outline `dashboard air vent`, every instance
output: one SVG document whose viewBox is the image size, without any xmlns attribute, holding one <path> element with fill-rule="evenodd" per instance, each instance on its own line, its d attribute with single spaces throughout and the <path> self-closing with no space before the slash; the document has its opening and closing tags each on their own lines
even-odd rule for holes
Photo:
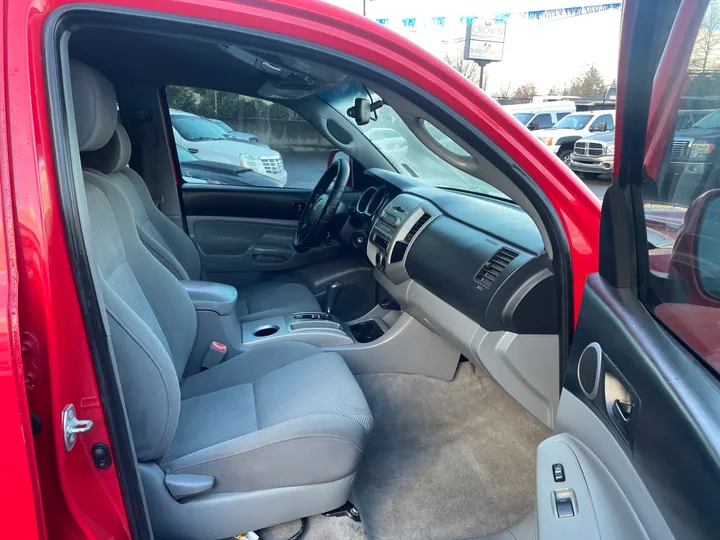
<svg viewBox="0 0 720 540">
<path fill-rule="evenodd" d="M 417 233 L 431 217 L 428 213 L 423 213 L 423 214 L 412 227 L 405 237 L 405 242 L 410 243 L 414 237 Z"/>
<path fill-rule="evenodd" d="M 478 286 L 484 289 L 489 289 L 505 269 L 520 253 L 504 247 L 494 253 L 475 275 L 474 280 Z"/>
</svg>

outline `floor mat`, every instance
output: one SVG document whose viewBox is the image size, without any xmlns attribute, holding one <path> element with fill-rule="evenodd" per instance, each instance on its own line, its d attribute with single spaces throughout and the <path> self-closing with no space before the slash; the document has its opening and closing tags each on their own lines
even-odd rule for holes
<svg viewBox="0 0 720 540">
<path fill-rule="evenodd" d="M 361 525 L 346 517 L 327 517 L 318 515 L 308 518 L 307 526 L 301 540 L 368 540 Z M 261 540 L 287 540 L 291 538 L 300 530 L 300 519 L 295 521 L 279 525 L 258 531 Z"/>
<path fill-rule="evenodd" d="M 486 535 L 506 528 L 520 519 L 534 507 L 535 450 L 538 444 L 551 434 L 549 430 L 485 375 L 477 376 L 473 364 L 461 363 L 454 381 L 447 382 L 422 376 L 395 374 L 373 374 L 357 376 L 370 405 L 375 423 L 350 499 L 360 510 L 365 531 L 370 539 L 387 540 L 442 540 Z"/>
</svg>

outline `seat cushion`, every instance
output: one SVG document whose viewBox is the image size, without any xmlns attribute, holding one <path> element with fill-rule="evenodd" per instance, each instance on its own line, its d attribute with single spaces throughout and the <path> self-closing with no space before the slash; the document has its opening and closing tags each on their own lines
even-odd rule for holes
<svg viewBox="0 0 720 540">
<path fill-rule="evenodd" d="M 216 483 L 213 493 L 249 491 L 332 482 L 354 474 L 362 454 L 367 435 L 372 427 L 372 417 L 363 393 L 342 358 L 334 353 L 326 353 L 310 345 L 290 342 L 259 347 L 229 360 L 216 367 L 187 379 L 183 385 L 178 428 L 168 451 L 160 466 L 169 473 L 204 474 L 215 477 Z"/>
<path fill-rule="evenodd" d="M 238 290 L 238 301 L 236 309 L 239 320 L 243 321 L 254 320 L 267 317 L 298 312 L 320 312 L 320 306 L 317 300 L 310 290 L 302 284 L 277 281 L 267 281 L 251 285 Z"/>
</svg>

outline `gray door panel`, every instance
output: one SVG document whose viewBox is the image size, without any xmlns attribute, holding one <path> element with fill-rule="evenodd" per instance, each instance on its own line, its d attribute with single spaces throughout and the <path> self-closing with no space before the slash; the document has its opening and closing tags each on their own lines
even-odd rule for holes
<svg viewBox="0 0 720 540">
<path fill-rule="evenodd" d="M 251 218 L 203 216 L 187 216 L 187 222 L 190 235 L 197 245 L 206 274 L 211 279 L 214 274 L 284 272 L 340 256 L 346 249 L 334 240 L 327 245 L 319 247 L 302 254 L 295 252 L 293 245 L 293 239 L 297 223 L 294 221 Z"/>
</svg>

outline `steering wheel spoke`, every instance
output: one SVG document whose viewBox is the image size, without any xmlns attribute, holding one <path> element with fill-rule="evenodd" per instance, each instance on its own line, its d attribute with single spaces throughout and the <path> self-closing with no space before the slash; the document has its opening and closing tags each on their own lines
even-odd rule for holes
<svg viewBox="0 0 720 540">
<path fill-rule="evenodd" d="M 350 176 L 350 167 L 348 161 L 341 159 L 336 159 L 321 177 L 310 196 L 298 223 L 293 243 L 295 251 L 302 253 L 320 245 L 326 240 L 330 221 L 335 214 L 339 206 Z"/>
</svg>

